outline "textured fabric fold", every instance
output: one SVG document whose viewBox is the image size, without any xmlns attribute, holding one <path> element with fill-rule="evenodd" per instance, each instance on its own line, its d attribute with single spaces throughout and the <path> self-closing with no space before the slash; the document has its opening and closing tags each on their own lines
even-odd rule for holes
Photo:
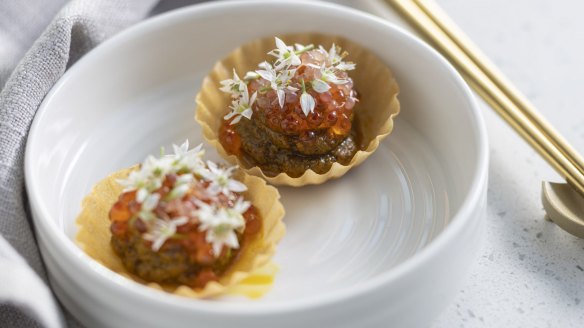
<svg viewBox="0 0 584 328">
<path fill-rule="evenodd" d="M 29 1 L 7 0 L 0 3 L 0 78 L 0 122 L 0 282 L 0 317 L 3 327 L 26 327 L 37 323 L 44 327 L 59 327 L 63 325 L 56 301 L 47 285 L 47 277 L 34 235 L 31 223 L 26 211 L 23 164 L 26 139 L 31 123 L 42 100 L 54 84 L 74 62 L 94 47 L 122 29 L 144 18 L 156 4 L 157 0 L 72 0 L 59 11 L 64 1 Z M 68 315 L 70 326 L 78 325 Z M 13 64 L 24 55 L 14 70 Z M 38 38 L 31 47 L 31 41 Z M 58 10 L 57 15 L 47 24 Z"/>
</svg>

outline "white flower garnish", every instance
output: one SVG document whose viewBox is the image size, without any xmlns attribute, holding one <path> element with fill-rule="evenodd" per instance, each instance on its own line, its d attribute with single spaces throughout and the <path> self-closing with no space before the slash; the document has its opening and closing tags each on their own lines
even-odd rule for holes
<svg viewBox="0 0 584 328">
<path fill-rule="evenodd" d="M 333 43 L 331 47 L 327 53 L 328 57 L 329 58 L 327 58 L 331 65 L 333 65 L 333 66 L 341 62 L 342 61 L 342 57 L 340 55 L 338 50 L 341 50 Z"/>
<path fill-rule="evenodd" d="M 277 48 L 267 53 L 277 58 L 275 64 L 276 69 L 280 69 L 286 67 L 293 66 L 297 66 L 301 64 L 301 60 L 300 59 L 294 50 L 293 46 L 288 46 L 279 38 L 275 37 L 275 42 Z"/>
<path fill-rule="evenodd" d="M 197 214 L 200 222 L 199 231 L 206 231 L 206 241 L 211 244 L 215 257 L 218 257 L 221 253 L 223 246 L 227 246 L 233 249 L 239 248 L 239 244 L 236 231 L 242 231 L 245 227 L 245 221 L 242 214 L 239 210 L 243 209 L 245 204 L 239 205 L 238 209 L 233 208 L 229 209 L 222 207 L 217 209 L 215 206 L 200 202 Z"/>
<path fill-rule="evenodd" d="M 184 143 L 179 146 L 175 144 L 173 144 L 174 157 L 175 156 L 180 157 L 193 156 L 200 159 L 204 154 L 204 149 L 202 149 L 202 144 L 200 144 L 194 148 L 193 148 L 189 150 L 189 140 L 187 139 Z"/>
<path fill-rule="evenodd" d="M 335 74 L 330 68 L 323 68 L 321 71 L 322 75 L 321 78 L 323 81 L 333 83 L 338 85 L 347 83 L 348 81 L 344 79 L 339 79 Z"/>
<path fill-rule="evenodd" d="M 156 193 L 146 195 L 141 204 L 141 208 L 137 215 L 141 219 L 146 222 L 148 222 L 157 219 L 157 218 L 153 211 L 158 205 L 160 200 L 160 194 Z M 136 201 L 138 201 L 138 196 Z"/>
<path fill-rule="evenodd" d="M 235 98 L 239 97 L 243 92 L 246 85 L 244 81 L 240 79 L 235 70 L 234 68 L 233 70 L 233 79 L 227 79 L 220 82 L 220 84 L 223 86 L 219 89 L 224 92 L 229 93 Z"/>
<path fill-rule="evenodd" d="M 355 69 L 355 64 L 351 62 L 345 62 L 341 60 L 348 54 L 346 52 L 342 53 L 340 48 L 334 44 L 333 44 L 329 50 L 329 51 L 325 50 L 321 45 L 319 48 L 320 51 L 327 56 L 327 60 L 330 64 L 329 66 L 333 67 L 338 70 L 345 71 L 351 70 Z"/>
<path fill-rule="evenodd" d="M 254 92 L 250 99 L 247 85 L 244 85 L 244 90 L 240 97 L 232 101 L 232 105 L 230 106 L 231 112 L 224 116 L 225 121 L 235 117 L 230 124 L 235 124 L 240 121 L 242 117 L 249 119 L 251 119 L 253 112 L 252 107 L 255 101 L 257 96 L 257 92 Z"/>
<path fill-rule="evenodd" d="M 152 249 L 157 252 L 162 246 L 166 241 L 167 239 L 171 237 L 176 233 L 177 227 L 185 224 L 189 221 L 187 217 L 178 217 L 170 220 L 158 219 L 156 220 L 152 229 L 148 233 L 143 234 L 143 238 L 152 242 Z"/>
<path fill-rule="evenodd" d="M 334 71 L 332 67 L 327 67 L 324 63 L 321 67 L 313 64 L 306 64 L 310 67 L 320 69 L 320 78 L 317 78 L 311 81 L 311 85 L 314 90 L 320 93 L 326 92 L 331 88 L 329 83 L 338 84 L 336 85 L 344 84 L 348 82 L 348 80 L 338 78 Z"/>
<path fill-rule="evenodd" d="M 284 106 L 286 90 L 293 92 L 298 90 L 288 84 L 295 74 L 296 70 L 294 69 L 285 69 L 278 71 L 272 67 L 272 65 L 265 61 L 257 65 L 264 70 L 257 70 L 256 73 L 264 79 L 270 82 L 270 87 L 276 91 L 280 108 Z"/>
<path fill-rule="evenodd" d="M 202 160 L 203 153 L 202 144 L 190 150 L 188 140 L 186 140 L 181 146 L 173 145 L 174 151 L 174 155 L 165 155 L 159 158 L 152 156 L 148 156 L 139 169 L 131 172 L 126 179 L 116 180 L 120 185 L 124 187 L 123 191 L 126 192 L 136 190 L 136 201 L 142 205 L 139 215 L 142 219 L 148 221 L 154 219 L 155 215 L 151 212 L 157 205 L 160 200 L 160 195 L 154 192 L 161 187 L 168 174 L 186 173 L 180 175 L 177 180 L 176 190 L 171 191 L 170 198 L 179 196 L 188 190 L 188 183 L 194 179 L 192 173 L 200 174 L 200 172 L 206 170 L 205 164 Z"/>
<path fill-rule="evenodd" d="M 278 74 L 276 70 L 273 67 L 273 66 L 266 61 L 264 61 L 257 66 L 263 69 L 261 70 L 257 70 L 255 71 L 258 75 L 271 83 L 272 88 L 276 88 L 274 86 L 276 83 L 276 78 Z"/>
<path fill-rule="evenodd" d="M 319 67 L 315 65 L 310 65 L 311 67 L 318 68 L 320 69 L 320 73 L 321 75 L 320 80 L 321 80 L 327 83 L 333 83 L 338 85 L 347 83 L 348 81 L 344 79 L 339 79 L 335 73 L 334 69 L 323 64 L 323 65 Z"/>
<path fill-rule="evenodd" d="M 181 146 L 177 146 L 173 144 L 174 155 L 168 155 L 166 156 L 173 160 L 173 171 L 188 171 L 199 174 L 199 171 L 206 169 L 203 161 L 202 160 L 202 156 L 204 156 L 205 152 L 202 148 L 202 144 L 200 144 L 196 147 L 189 150 L 189 143 L 188 138 Z"/>
<path fill-rule="evenodd" d="M 135 170 L 137 171 L 132 171 L 126 179 L 119 179 L 115 181 L 124 188 L 123 191 L 124 192 L 135 190 L 137 190 L 138 197 L 142 200 L 147 196 L 148 190 L 152 189 L 156 189 L 157 185 L 155 180 L 153 186 L 153 181 L 151 181 L 150 172 L 143 170 Z"/>
<path fill-rule="evenodd" d="M 126 179 L 117 179 L 116 182 L 125 189 L 123 189 L 124 192 L 141 188 L 146 185 L 148 176 L 146 173 L 141 170 L 132 171 Z"/>
<path fill-rule="evenodd" d="M 210 194 L 215 195 L 222 193 L 225 195 L 229 195 L 231 191 L 232 192 L 242 192 L 247 190 L 245 184 L 231 178 L 232 173 L 237 167 L 235 166 L 224 169 L 220 168 L 213 162 L 209 161 L 207 162 L 208 170 L 201 176 L 211 183 L 208 188 L 207 188 Z"/>
<path fill-rule="evenodd" d="M 228 209 L 229 212 L 233 215 L 239 214 L 243 215 L 251 206 L 251 202 L 245 201 L 243 197 L 239 197 L 233 206 L 233 207 Z"/>
<path fill-rule="evenodd" d="M 174 154 L 163 155 L 159 158 L 150 156 L 145 160 L 140 169 L 131 173 L 127 179 L 117 181 L 128 191 L 136 190 L 136 201 L 142 206 L 135 215 L 147 223 L 148 230 L 141 235 L 145 240 L 152 241 L 152 251 L 158 251 L 168 239 L 175 235 L 178 227 L 187 223 L 190 219 L 198 219 L 200 224 L 198 228 L 202 231 L 206 231 L 206 241 L 211 244 L 216 257 L 220 256 L 222 247 L 239 248 L 237 233 L 243 231 L 245 227 L 245 220 L 242 215 L 250 208 L 251 204 L 233 193 L 246 191 L 247 187 L 242 183 L 232 178 L 233 171 L 238 167 L 221 168 L 209 160 L 206 164 L 201 160 L 204 153 L 201 145 L 189 150 L 188 140 L 180 146 L 173 145 Z M 181 198 L 190 192 L 195 196 L 204 193 L 203 199 L 217 201 L 216 196 L 222 194 L 228 197 L 230 205 L 207 204 L 200 200 L 194 201 L 197 206 L 196 210 L 187 210 L 179 217 L 171 218 L 166 210 L 166 206 L 170 206 L 173 200 Z M 163 200 L 159 190 L 169 174 L 175 174 L 176 178 L 169 192 L 165 194 Z M 199 183 L 198 178 L 209 183 Z"/>
<path fill-rule="evenodd" d="M 173 170 L 174 159 L 169 156 L 164 156 L 160 158 L 157 158 L 151 155 L 146 158 L 146 159 L 143 163 L 141 169 L 145 171 L 150 173 L 151 177 L 163 179 L 165 176 Z"/>
<path fill-rule="evenodd" d="M 303 113 L 307 116 L 315 110 L 316 100 L 311 94 L 306 91 L 307 86 L 318 93 L 324 93 L 329 91 L 333 84 L 339 85 L 348 83 L 349 79 L 339 78 L 338 73 L 355 69 L 355 64 L 351 62 L 344 62 L 343 58 L 348 54 L 334 43 L 328 51 L 321 46 L 314 52 L 320 52 L 320 56 L 308 56 L 304 65 L 300 58 L 301 54 L 315 48 L 312 44 L 308 45 L 297 44 L 288 47 L 280 38 L 275 37 L 276 48 L 267 53 L 277 58 L 273 64 L 265 61 L 258 65 L 260 69 L 247 73 L 242 83 L 234 71 L 234 79 L 222 81 L 222 90 L 231 93 L 235 98 L 230 106 L 231 112 L 224 116 L 224 120 L 232 120 L 229 124 L 236 124 L 244 117 L 251 119 L 253 112 L 252 107 L 258 92 L 262 95 L 271 88 L 276 94 L 280 108 L 284 108 L 288 96 L 295 102 L 298 97 L 298 84 L 302 81 L 302 92 L 300 96 L 300 105 Z M 303 65 L 318 69 L 316 76 L 305 81 L 301 80 L 303 76 L 296 76 L 298 68 Z M 266 80 L 253 87 L 258 89 L 250 98 L 246 83 L 259 78 Z M 271 103 L 271 95 L 266 96 Z M 269 82 L 269 88 L 265 82 Z"/>
</svg>

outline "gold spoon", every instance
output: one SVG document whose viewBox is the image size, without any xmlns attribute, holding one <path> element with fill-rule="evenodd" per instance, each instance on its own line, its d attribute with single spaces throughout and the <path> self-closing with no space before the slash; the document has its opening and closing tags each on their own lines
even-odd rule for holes
<svg viewBox="0 0 584 328">
<path fill-rule="evenodd" d="M 584 211 L 584 202 L 580 193 L 576 192 L 573 187 L 566 183 L 556 183 L 544 181 L 542 184 L 542 203 L 547 214 L 547 218 L 554 222 L 563 229 L 580 238 L 584 238 L 584 225 L 581 218 Z"/>
<path fill-rule="evenodd" d="M 434 45 L 457 69 L 476 92 L 489 104 L 566 180 L 567 184 L 550 183 L 544 182 L 542 188 L 542 198 L 548 217 L 565 231 L 584 239 L 584 176 L 584 160 L 552 126 L 538 113 L 533 105 L 513 86 L 460 30 L 436 4 L 428 0 L 384 0 L 393 7 Z"/>
</svg>

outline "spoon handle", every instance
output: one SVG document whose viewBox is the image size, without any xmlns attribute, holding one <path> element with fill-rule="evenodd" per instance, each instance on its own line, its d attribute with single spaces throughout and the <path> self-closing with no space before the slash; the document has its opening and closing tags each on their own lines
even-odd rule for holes
<svg viewBox="0 0 584 328">
<path fill-rule="evenodd" d="M 460 30 L 437 5 L 431 1 L 417 0 L 384 0 L 393 7 L 421 33 L 451 62 L 464 77 L 473 89 L 491 106 L 561 175 L 579 192 L 584 196 L 584 161 L 577 151 L 537 112 L 535 108 L 495 67 Z"/>
</svg>

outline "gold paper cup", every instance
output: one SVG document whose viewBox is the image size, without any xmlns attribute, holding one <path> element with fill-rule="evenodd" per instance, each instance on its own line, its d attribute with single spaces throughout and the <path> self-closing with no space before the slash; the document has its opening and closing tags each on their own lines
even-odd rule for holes
<svg viewBox="0 0 584 328">
<path fill-rule="evenodd" d="M 284 35 L 280 38 L 287 44 L 295 43 L 321 45 L 327 48 L 334 43 L 349 53 L 347 59 L 357 64 L 357 68 L 349 74 L 354 82 L 354 88 L 359 92 L 360 100 L 354 110 L 355 119 L 353 121 L 362 137 L 361 148 L 346 166 L 335 162 L 327 172 L 319 174 L 309 169 L 302 176 L 294 178 L 285 173 L 281 173 L 275 176 L 268 176 L 257 166 L 250 166 L 234 155 L 228 154 L 219 140 L 219 130 L 224 116 L 229 112 L 230 96 L 219 90 L 221 80 L 231 78 L 233 69 L 242 76 L 248 71 L 257 69 L 257 65 L 268 58 L 267 52 L 274 48 L 274 37 L 262 38 L 243 45 L 215 64 L 211 72 L 205 77 L 200 91 L 196 98 L 197 107 L 195 119 L 201 126 L 203 135 L 207 142 L 216 147 L 220 155 L 233 164 L 239 165 L 246 173 L 260 177 L 275 185 L 301 186 L 312 184 L 320 184 L 330 179 L 341 177 L 351 168 L 360 164 L 377 149 L 381 140 L 390 134 L 393 128 L 393 118 L 400 112 L 400 105 L 397 98 L 399 87 L 390 70 L 377 56 L 355 42 L 339 36 L 333 36 L 314 33 Z"/>
<path fill-rule="evenodd" d="M 95 185 L 89 195 L 85 197 L 82 203 L 82 209 L 77 219 L 79 231 L 76 239 L 81 248 L 91 257 L 111 270 L 135 281 L 154 288 L 178 295 L 196 298 L 206 298 L 224 294 L 254 275 L 256 271 L 260 272 L 268 263 L 275 252 L 276 246 L 285 234 L 285 226 L 282 221 L 285 211 L 279 200 L 280 196 L 276 188 L 267 185 L 265 181 L 257 177 L 239 173 L 235 177 L 247 186 L 248 190 L 243 193 L 244 197 L 256 207 L 262 219 L 262 230 L 242 251 L 240 256 L 217 282 L 213 281 L 208 283 L 203 289 L 196 290 L 186 286 L 169 286 L 148 282 L 142 279 L 126 270 L 120 258 L 114 252 L 110 244 L 111 235 L 110 228 L 109 211 L 122 192 L 122 188 L 115 180 L 127 178 L 131 171 L 137 169 L 137 166 L 119 171 L 102 180 Z M 246 283 L 247 295 L 261 294 L 267 286 L 257 285 L 255 290 L 249 290 L 255 288 Z"/>
</svg>

